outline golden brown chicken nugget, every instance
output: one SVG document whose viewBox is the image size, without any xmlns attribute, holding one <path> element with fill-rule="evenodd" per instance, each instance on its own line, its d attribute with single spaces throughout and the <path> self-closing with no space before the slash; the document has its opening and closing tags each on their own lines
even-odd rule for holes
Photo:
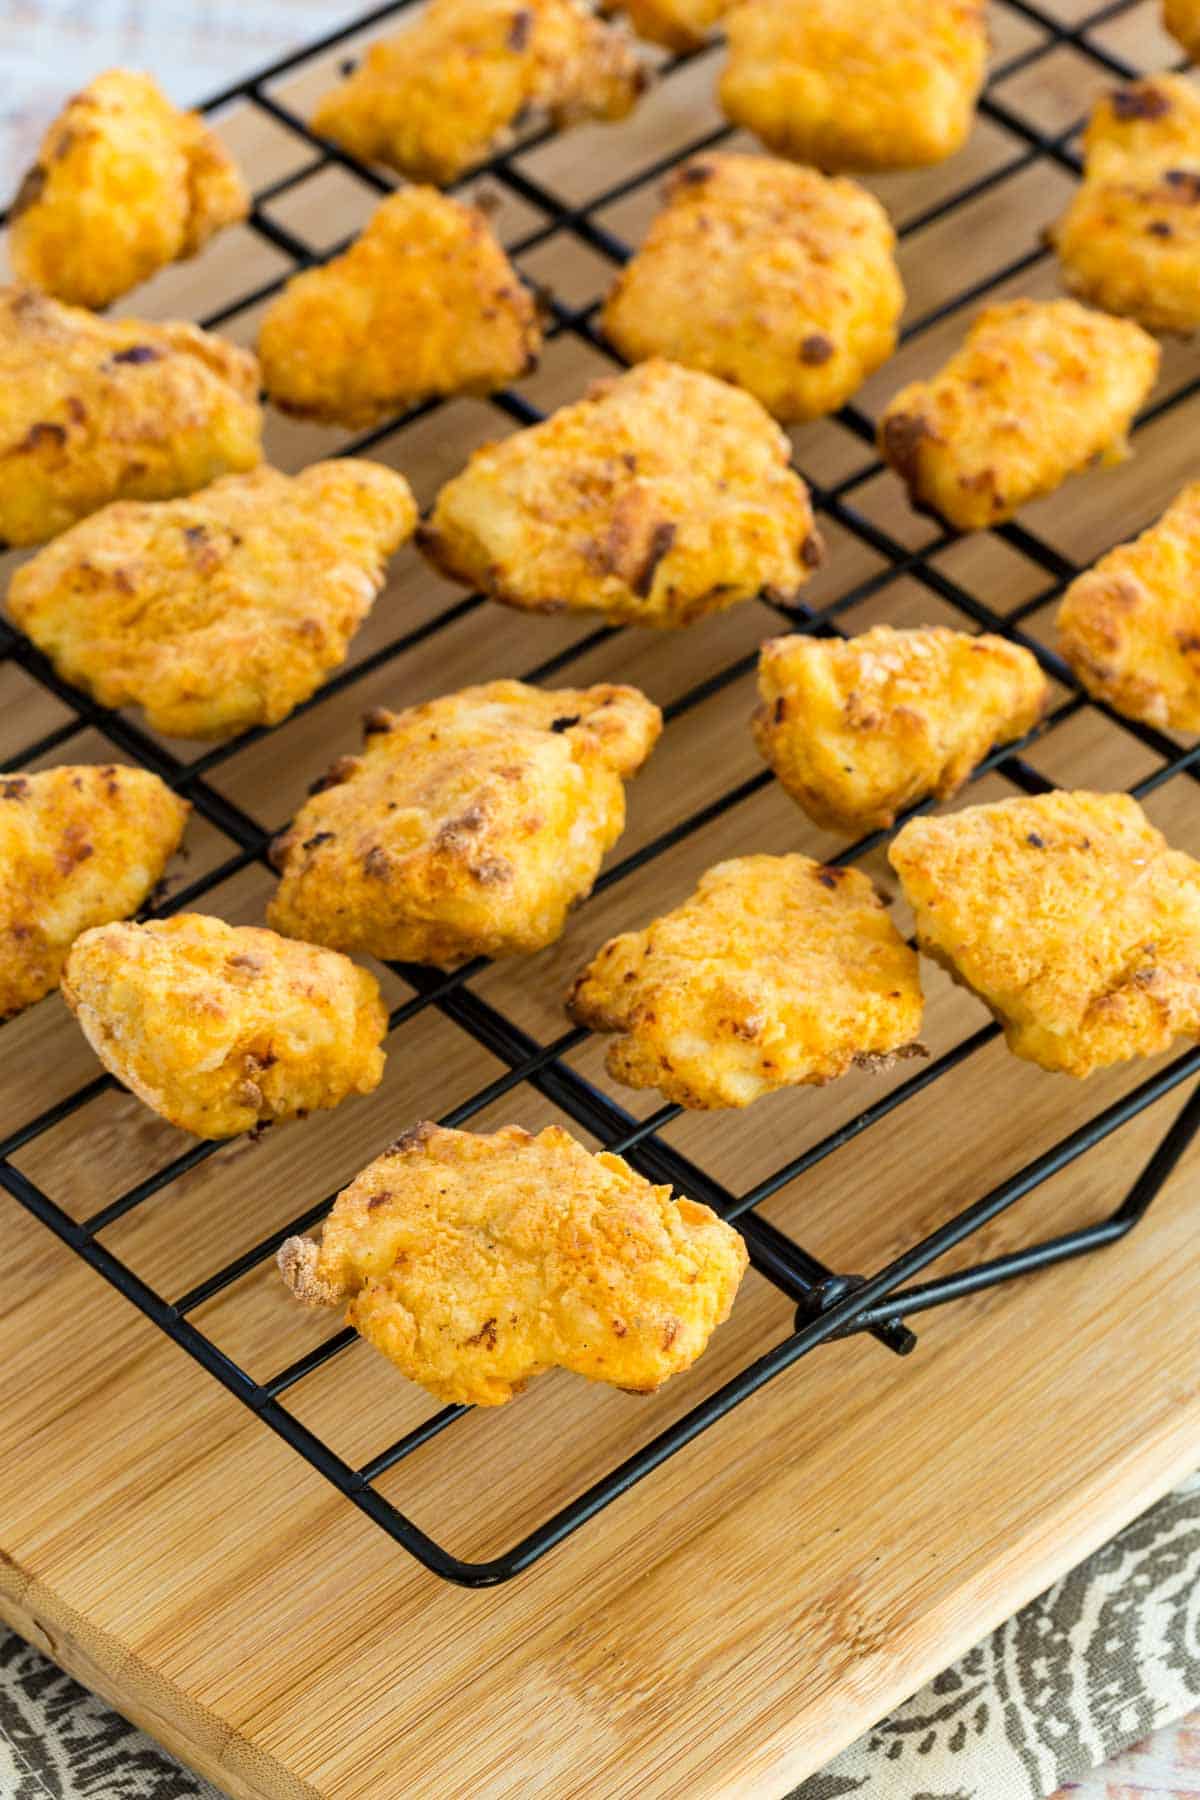
<svg viewBox="0 0 1200 1800">
<path fill-rule="evenodd" d="M 607 336 L 629 362 L 659 355 L 742 386 L 783 422 L 811 419 L 839 408 L 894 350 L 904 295 L 894 256 L 895 235 L 881 204 L 860 185 L 764 157 L 706 153 L 673 173 L 666 188 L 667 205 L 610 293 L 601 319 Z"/>
<path fill-rule="evenodd" d="M 936 163 L 958 151 L 968 137 L 985 71 L 987 45 L 984 0 L 853 0 L 746 0 L 725 16 L 730 56 L 719 86 L 719 100 L 727 116 L 779 153 L 824 169 L 884 169 Z"/>
<path fill-rule="evenodd" d="M 1054 491 L 1066 478 L 1096 460 L 1113 467 L 1128 455 L 1127 434 L 1137 409 L 1153 385 L 1161 358 L 1158 344 L 1137 325 L 1086 309 L 1073 301 L 1040 302 L 1017 300 L 986 308 L 973 322 L 964 345 L 931 380 L 912 382 L 892 399 L 878 427 L 880 452 L 908 487 L 911 503 L 963 531 L 982 529 L 1010 519 L 1024 503 Z"/>
<path fill-rule="evenodd" d="M 387 1014 L 375 977 L 336 952 L 289 940 L 263 928 L 235 927 L 205 915 L 181 913 L 163 920 L 99 926 L 75 940 L 62 975 L 62 992 L 99 1059 L 118 1080 L 170 1123 L 205 1139 L 227 1138 L 261 1125 L 283 1122 L 375 1090 L 382 1078 Z"/>
<path fill-rule="evenodd" d="M 1200 54 L 1200 0 L 1163 0 L 1163 22 L 1166 29 L 1194 61 Z"/>
<path fill-rule="evenodd" d="M 546 691 L 505 679 L 427 702 L 396 715 L 381 709 L 367 716 L 365 753 L 337 761 L 272 851 L 282 877 L 268 914 L 271 925 L 287 934 L 392 959 L 452 967 L 476 955 L 493 957 L 536 952 L 559 938 L 569 909 L 589 894 L 604 856 L 625 826 L 624 784 L 644 763 L 661 731 L 661 712 L 636 689 L 612 686 Z"/>
<path fill-rule="evenodd" d="M 11 260 L 17 275 L 63 301 L 94 308 L 104 307 L 169 263 L 195 255 L 218 230 L 247 216 L 250 197 L 231 157 L 198 115 L 174 107 L 149 75 L 116 68 L 96 78 L 72 98 L 45 134 L 37 159 L 24 178 L 9 215 Z"/>
<path fill-rule="evenodd" d="M 1200 1037 L 1200 864 L 1170 847 L 1129 795 L 1057 791 L 968 809 L 947 817 L 913 819 L 898 834 L 888 853 L 915 913 L 920 947 L 986 1004 L 1002 1025 L 1011 1051 L 1046 1068 L 1080 1077 L 1117 1062 L 1166 1050 L 1177 1036 Z"/>
<path fill-rule="evenodd" d="M 1200 733 L 1200 485 L 1198 481 L 1186 487 L 1157 523 L 1132 542 L 1117 547 L 1072 583 L 1061 602 L 1056 621 L 1061 652 L 1088 691 L 1126 716 L 1161 728 Z"/>
<path fill-rule="evenodd" d="M 793 856 L 753 855 L 726 861 L 707 871 L 689 900 L 644 929 L 612 938 L 577 979 L 568 995 L 567 1012 L 580 1026 L 619 1034 L 608 1050 L 606 1066 L 613 1077 L 634 1088 L 657 1087 L 667 1099 L 689 1108 L 743 1107 L 779 1087 L 827 1084 L 857 1065 L 881 1066 L 898 1054 L 914 1053 L 923 1008 L 916 956 L 898 934 L 870 880 L 859 871 Z"/>
<path fill-rule="evenodd" d="M 347 1307 L 346 1320 L 404 1373 L 445 1403 L 503 1405 L 536 1376 L 555 1366 L 638 1393 L 650 1393 L 701 1356 L 714 1329 L 726 1319 L 748 1260 L 742 1237 L 707 1207 L 651 1184 L 613 1153 L 590 1154 L 565 1131 L 551 1126 L 534 1136 L 514 1125 L 480 1136 L 423 1123 L 408 1131 L 339 1195 L 318 1243 L 302 1236 L 286 1240 L 277 1254 L 281 1273 L 297 1299 L 313 1306 Z"/>
<path fill-rule="evenodd" d="M 582 0 L 431 0 L 421 16 L 397 37 L 371 46 L 357 70 L 321 100 L 312 118 L 312 128 L 362 160 L 384 162 L 412 179 L 446 184 L 511 140 L 513 124 L 525 110 L 536 108 L 560 125 L 586 118 L 621 119 L 632 107 L 646 82 L 626 32 L 599 19 Z"/>
<path fill-rule="evenodd" d="M 258 347 L 267 394 L 287 413 L 351 427 L 366 426 L 435 395 L 490 392 L 534 367 L 542 338 L 535 305 L 480 211 L 429 188 L 409 188 L 385 200 L 349 251 L 327 264 L 293 277 L 263 317 Z"/>
<path fill-rule="evenodd" d="M 787 791 L 819 826 L 856 835 L 892 826 L 896 814 L 930 795 L 945 800 L 959 790 L 977 763 L 995 746 L 1026 735 L 1042 716 L 1050 691 L 1033 654 L 994 635 L 973 636 L 940 627 L 900 630 L 881 624 L 848 640 L 794 636 L 767 641 L 760 652 L 758 679 L 760 702 L 752 722 L 757 747 Z"/>
<path fill-rule="evenodd" d="M 711 36 L 715 27 L 737 0 L 620 0 L 620 8 L 639 37 L 679 53 L 700 48 Z"/>
<path fill-rule="evenodd" d="M 7 599 L 12 618 L 51 659 L 60 674 L 110 708 L 142 705 L 151 728 L 168 735 L 212 739 L 285 718 L 345 657 L 349 642 L 383 584 L 386 560 L 416 525 L 416 506 L 404 477 L 379 463 L 342 459 L 314 465 L 294 479 L 267 467 L 228 477 L 186 500 L 114 503 L 62 534 L 16 572 Z"/>
<path fill-rule="evenodd" d="M 655 358 L 614 379 L 594 383 L 583 400 L 558 410 L 543 422 L 474 452 L 465 470 L 440 490 L 428 525 L 418 528 L 417 541 L 441 572 L 522 611 L 599 611 L 608 621 L 680 626 L 771 589 L 787 599 L 795 595 L 822 557 L 805 484 L 789 467 L 790 444 L 782 430 L 751 396 L 710 376 Z"/>
<path fill-rule="evenodd" d="M 1182 77 L 1159 74 L 1106 94 L 1096 105 L 1084 139 L 1085 173 L 1071 205 L 1052 233 L 1062 263 L 1064 283 L 1073 294 L 1103 310 L 1133 318 L 1149 330 L 1188 334 L 1200 327 L 1200 94 Z"/>
<path fill-rule="evenodd" d="M 58 303 L 29 288 L 0 288 L 0 539 L 15 546 L 42 542 L 114 499 L 162 499 L 194 491 L 222 475 L 256 466 L 261 459 L 257 361 L 251 354 L 189 324 L 104 319 Z"/>
<path fill-rule="evenodd" d="M 67 765 L 32 773 L 0 776 L 0 1019 L 17 1013 L 57 987 L 67 951 L 81 932 L 133 913 L 149 898 L 182 837 L 190 808 L 160 778 L 144 770 L 117 765 Z"/>
</svg>

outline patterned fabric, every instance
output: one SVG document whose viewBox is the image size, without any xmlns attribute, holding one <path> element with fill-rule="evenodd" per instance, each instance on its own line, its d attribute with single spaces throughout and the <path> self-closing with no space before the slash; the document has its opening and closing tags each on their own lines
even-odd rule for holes
<svg viewBox="0 0 1200 1800">
<path fill-rule="evenodd" d="M 1111 1765 L 1064 1787 L 1056 1800 L 1194 1800 L 1200 1793 L 1200 1712 L 1188 1720 L 1162 1729 L 1122 1755 Z"/>
<path fill-rule="evenodd" d="M 1152 1509 L 839 1757 L 829 1768 L 802 1783 L 789 1800 L 1039 1800 L 1148 1735 L 1156 1725 L 1190 1712 L 1200 1698 L 1200 1475 Z M 1189 1788 L 1158 1788 L 1162 1796 L 1197 1791 Z"/>
<path fill-rule="evenodd" d="M 0 1630 L 0 1795 L 5 1800 L 223 1800 L 216 1789 L 180 1767 L 173 1758 L 18 1638 Z"/>
<path fill-rule="evenodd" d="M 1167 1720 L 1180 1718 L 1200 1702 L 1200 1477 L 1196 1477 L 1133 1524 L 789 1797 L 806 1800 L 1041 1800 L 1066 1786 L 1062 1800 L 1182 1800 L 1200 1794 L 1200 1729 L 1146 1750 L 1131 1762 L 1128 1784 L 1118 1769 L 1075 1792 L 1075 1781 Z M 0 1795 L 5 1800 L 223 1800 L 217 1789 L 184 1770 L 164 1751 L 16 1638 L 0 1633 Z M 1195 1749 L 1191 1775 L 1177 1767 Z"/>
</svg>

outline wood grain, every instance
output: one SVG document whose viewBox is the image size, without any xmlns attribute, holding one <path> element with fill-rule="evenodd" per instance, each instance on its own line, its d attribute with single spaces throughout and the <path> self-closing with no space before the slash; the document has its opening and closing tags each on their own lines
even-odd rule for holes
<svg viewBox="0 0 1200 1800">
<path fill-rule="evenodd" d="M 431 1578 L 19 1207 L 2 1201 L 6 1279 L 0 1311 L 0 1614 L 232 1795 L 360 1799 L 780 1795 L 1107 1536 L 1196 1462 L 1200 1441 L 1200 1259 L 1192 1215 L 1200 1157 L 1191 1157 L 1135 1236 L 1111 1252 L 922 1318 L 918 1353 L 903 1363 L 869 1340 L 827 1346 L 751 1400 L 514 1585 L 468 1593 Z M 1144 1078 L 1144 1065 L 1073 1085 L 1016 1062 L 993 1042 L 932 1089 L 783 1189 L 762 1209 L 838 1268 L 875 1268 Z M 789 1331 L 783 1298 L 753 1274 L 706 1358 L 651 1401 L 549 1376 L 510 1409 L 472 1415 L 383 1478 L 380 1489 L 464 1557 L 499 1551 Z M 424 1012 L 394 1034 L 385 1085 L 367 1101 L 217 1153 L 103 1233 L 105 1243 L 166 1295 L 175 1295 L 346 1181 L 404 1125 L 476 1092 L 500 1070 L 452 1021 Z M 481 608 L 218 766 L 213 785 L 267 826 L 282 825 L 312 776 L 356 741 L 360 712 L 527 668 L 588 636 L 588 625 Z M 486 970 L 474 986 L 544 1043 L 562 1031 L 561 991 L 602 938 L 678 900 L 708 863 L 739 850 L 835 849 L 770 785 L 580 908 L 561 943 L 535 960 Z M 749 673 L 678 716 L 637 784 L 617 862 L 755 772 Z M 111 1090 L 16 1154 L 17 1165 L 78 1220 L 165 1165 L 187 1142 L 126 1095 Z M 1012 260 L 1062 204 L 1067 176 L 1026 170 L 904 242 L 913 318 Z M 1049 543 L 1084 559 L 1145 524 L 1194 468 L 1195 400 L 1140 434 L 1136 459 L 1118 474 L 1089 473 L 1028 515 Z M 740 1193 L 904 1078 L 903 1072 L 772 1097 L 743 1115 L 684 1115 L 667 1138 Z M 565 134 L 524 159 L 535 178 L 578 200 L 715 126 L 710 56 L 658 89 L 625 128 Z M 961 1265 L 1097 1217 L 1115 1204 L 1181 1103 L 1174 1095 L 995 1222 L 944 1266 Z M 631 679 L 668 703 L 778 630 L 777 615 L 754 603 L 669 639 L 628 630 L 581 653 L 563 680 Z M 366 1346 L 354 1345 L 288 1393 L 294 1413 L 352 1461 L 374 1455 L 432 1407 Z M 295 1309 L 267 1264 L 208 1302 L 195 1321 L 261 1378 L 328 1336 L 331 1325 Z M 6 1027 L 0 1132 L 89 1079 L 95 1065 L 57 997 Z M 201 315 L 280 271 L 279 256 L 251 233 L 228 233 L 201 263 L 168 271 L 135 298 L 138 311 Z M 1028 758 L 1056 783 L 1127 786 L 1157 765 L 1138 739 L 1088 712 L 1034 745 Z M 473 445 L 507 427 L 482 401 L 459 401 L 378 446 L 427 500 Z M 986 536 L 939 551 L 936 566 L 1001 611 L 1044 591 L 1048 577 L 1002 540 Z M 1020 144 L 984 122 L 954 165 L 878 184 L 901 220 L 1012 159 Z M 351 654 L 355 661 L 435 616 L 453 593 L 406 553 Z M 366 213 L 369 198 L 344 174 L 319 176 L 273 205 L 274 217 L 321 246 Z M 9 665 L 0 670 L 0 755 L 62 723 L 63 711 Z M 943 600 L 907 574 L 848 609 L 846 625 L 954 621 Z M 603 291 L 610 270 L 589 247 L 531 251 L 527 270 L 578 302 Z M 796 433 L 800 465 L 825 482 L 868 466 L 870 452 L 836 421 Z M 573 397 L 604 361 L 569 338 L 554 342 L 525 391 L 542 406 Z M 959 337 L 970 308 L 915 337 L 863 397 L 872 410 Z M 977 1005 L 929 968 L 927 1043 L 940 1054 L 983 1022 Z M 233 112 L 223 127 L 261 181 L 283 171 L 297 148 L 277 126 Z M 877 555 L 835 525 L 813 600 L 830 602 L 883 567 Z M 907 545 L 933 540 L 888 474 L 854 490 L 862 515 Z M 1195 784 L 1181 777 L 1154 793 L 1149 811 L 1179 845 L 1200 853 Z M 256 866 L 222 882 L 206 905 L 233 920 L 260 920 L 270 878 Z M 270 454 L 289 469 L 340 445 L 342 434 L 271 419 Z M 1078 72 L 1056 59 L 1010 101 L 1058 117 Z M 475 1122 L 545 1124 L 555 1110 L 525 1085 Z M 644 185 L 606 209 L 605 223 L 635 239 L 653 208 Z M 232 846 L 200 823 L 182 880 L 220 866 Z M 570 1060 L 637 1113 L 655 1100 L 614 1090 L 590 1041 Z M 302 108 L 330 77 L 324 58 L 278 88 Z M 1196 349 L 1170 348 L 1162 393 L 1200 373 Z M 1031 28 L 997 8 L 999 54 L 1025 47 Z M 110 756 L 101 734 L 85 732 L 54 756 Z M 1054 292 L 1054 268 L 1043 259 L 1012 290 Z M 525 202 L 498 216 L 511 237 L 537 224 Z M 971 800 L 1009 791 L 990 775 Z M 1051 642 L 1049 607 L 1029 627 Z M 227 327 L 249 342 L 254 314 Z"/>
</svg>

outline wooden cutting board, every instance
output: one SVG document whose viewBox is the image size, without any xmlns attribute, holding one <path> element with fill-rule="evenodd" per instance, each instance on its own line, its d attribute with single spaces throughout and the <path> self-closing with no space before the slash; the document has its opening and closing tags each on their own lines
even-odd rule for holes
<svg viewBox="0 0 1200 1800">
<path fill-rule="evenodd" d="M 1200 1251 L 1194 1218 L 1200 1157 L 1188 1158 L 1135 1236 L 1111 1251 L 921 1318 L 918 1352 L 902 1362 L 869 1339 L 829 1345 L 775 1382 L 512 1585 L 464 1592 L 429 1576 L 15 1203 L 1 1200 L 6 1274 L 0 1306 L 0 1615 L 232 1795 L 384 1800 L 453 1796 L 780 1796 L 1200 1461 Z M 1144 1067 L 1070 1084 L 1016 1062 L 994 1043 L 772 1199 L 763 1210 L 836 1268 L 872 1270 L 1145 1077 Z M 505 1546 L 791 1329 L 784 1300 L 754 1274 L 702 1364 L 648 1401 L 549 1376 L 511 1408 L 471 1416 L 384 1478 L 382 1490 L 459 1554 L 480 1557 Z M 368 1101 L 220 1152 L 105 1232 L 103 1241 L 164 1294 L 176 1295 L 345 1180 L 410 1121 L 443 1112 L 496 1075 L 498 1065 L 451 1021 L 426 1011 L 395 1033 L 384 1087 Z M 355 742 L 359 713 L 531 666 L 588 635 L 579 622 L 533 620 L 484 607 L 218 767 L 214 786 L 265 823 L 283 823 L 312 776 Z M 704 866 L 731 852 L 837 847 L 768 786 L 578 911 L 562 944 L 530 963 L 487 971 L 478 989 L 546 1043 L 559 1033 L 566 980 L 606 935 L 680 899 Z M 903 244 L 912 318 L 1027 251 L 1070 185 L 1062 170 L 1024 167 Z M 755 773 L 749 674 L 679 715 L 634 791 L 622 857 Z M 178 1155 L 185 1142 L 129 1097 L 108 1092 L 13 1159 L 77 1219 Z M 1084 560 L 1146 522 L 1194 470 L 1195 401 L 1141 432 L 1135 459 L 1116 475 L 1090 474 L 1027 515 L 1045 542 Z M 670 1140 L 739 1193 L 857 1112 L 901 1073 L 770 1099 L 741 1116 L 688 1116 L 667 1127 Z M 531 154 L 526 170 L 576 200 L 715 127 L 709 57 L 665 83 L 621 130 L 579 130 Z M 1181 1090 L 1005 1215 L 951 1261 L 970 1262 L 1100 1216 L 1115 1204 L 1183 1101 Z M 779 622 L 757 603 L 669 639 L 628 631 L 582 653 L 563 678 L 635 680 L 665 703 L 753 649 Z M 288 1403 L 341 1454 L 360 1463 L 432 1409 L 359 1344 L 289 1392 Z M 6 1027 L 0 1135 L 91 1077 L 95 1065 L 57 997 Z M 268 1265 L 201 1309 L 199 1325 L 259 1377 L 282 1367 L 330 1330 L 292 1306 Z M 235 231 L 137 298 L 141 311 L 203 316 L 280 271 L 281 257 L 250 231 Z M 1127 786 L 1156 767 L 1151 749 L 1087 712 L 1035 745 L 1029 759 L 1057 783 Z M 482 402 L 460 401 L 376 450 L 409 473 L 424 500 L 498 422 Z M 879 183 L 901 221 L 1014 159 L 1022 145 L 985 120 L 950 167 Z M 1042 590 L 1047 578 L 1008 544 L 988 536 L 940 552 L 936 566 L 1002 611 Z M 272 204 L 271 218 L 322 247 L 365 218 L 372 198 L 347 175 L 327 170 Z M 1006 83 L 1005 101 L 1057 129 L 1100 85 L 1093 65 L 1065 52 Z M 454 596 L 407 553 L 353 651 L 358 660 L 434 614 Z M 9 664 L 0 671 L 0 754 L 11 755 L 63 721 L 64 710 Z M 240 108 L 222 126 L 260 184 L 300 166 L 308 152 L 279 125 Z M 524 264 L 571 302 L 602 292 L 611 271 L 591 249 L 544 244 Z M 908 575 L 849 608 L 843 623 L 951 621 L 953 613 Z M 573 396 L 602 363 L 592 351 L 560 339 L 525 389 L 542 406 Z M 938 1054 L 979 1027 L 981 1009 L 929 969 L 927 1043 Z M 964 311 L 911 342 L 863 397 L 870 410 L 910 373 L 932 367 L 964 328 Z M 832 422 L 797 434 L 801 464 L 823 482 L 851 473 L 867 452 Z M 845 593 L 884 565 L 835 526 L 814 603 Z M 855 490 L 864 515 L 907 545 L 930 541 L 889 476 Z M 1200 854 L 1196 785 L 1182 777 L 1157 790 L 1148 809 L 1176 843 Z M 222 882 L 206 905 L 232 920 L 260 921 L 270 878 L 257 866 Z M 292 468 L 339 444 L 340 436 L 271 420 L 271 456 Z M 474 1122 L 545 1124 L 555 1110 L 525 1086 Z M 648 186 L 606 208 L 604 222 L 635 240 L 653 206 Z M 184 880 L 220 864 L 231 846 L 197 821 Z M 329 57 L 276 90 L 300 108 L 329 80 Z M 998 56 L 1027 48 L 1037 33 L 997 7 Z M 1168 348 L 1162 394 L 1200 372 L 1195 349 Z M 496 217 L 509 239 L 538 228 L 535 209 L 509 197 Z M 1142 8 L 1139 37 L 1117 20 L 1124 54 L 1165 56 Z M 98 733 L 82 733 L 53 754 L 83 761 L 112 754 Z M 1055 273 L 1044 259 L 1004 290 L 1052 293 Z M 571 1060 L 604 1085 L 600 1056 L 588 1043 Z M 253 337 L 254 312 L 230 319 L 231 335 Z M 992 775 L 970 797 L 1007 792 Z"/>
</svg>

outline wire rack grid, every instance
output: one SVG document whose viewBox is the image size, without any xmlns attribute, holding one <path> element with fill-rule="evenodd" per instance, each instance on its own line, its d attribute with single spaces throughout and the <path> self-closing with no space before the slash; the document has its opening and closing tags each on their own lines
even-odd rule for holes
<svg viewBox="0 0 1200 1800">
<path fill-rule="evenodd" d="M 1111 1103 L 865 1278 L 833 1269 L 760 1210 L 772 1196 L 978 1055 L 999 1035 L 994 1023 L 974 1030 L 739 1194 L 679 1150 L 666 1133 L 681 1109 L 667 1105 L 639 1119 L 579 1070 L 572 1056 L 588 1034 L 568 1029 L 545 1045 L 471 984 L 484 965 L 476 962 L 450 975 L 397 965 L 405 996 L 390 1015 L 393 1033 L 421 1015 L 441 1014 L 498 1060 L 503 1071 L 442 1117 L 460 1127 L 524 1084 L 646 1175 L 706 1202 L 743 1231 L 754 1267 L 795 1307 L 794 1328 L 501 1553 L 473 1561 L 452 1552 L 379 1491 L 380 1478 L 455 1424 L 468 1409 L 443 1407 L 364 1462 L 350 1462 L 284 1402 L 290 1390 L 349 1350 L 356 1334 L 343 1328 L 265 1378 L 241 1366 L 196 1322 L 197 1311 L 270 1260 L 284 1236 L 313 1227 L 332 1203 L 329 1194 L 171 1298 L 115 1251 L 104 1233 L 217 1152 L 218 1144 L 195 1143 L 86 1217 L 78 1219 L 19 1163 L 20 1154 L 116 1086 L 102 1074 L 25 1119 L 0 1140 L 0 1184 L 374 1522 L 436 1575 L 472 1587 L 511 1579 L 815 1347 L 851 1333 L 868 1333 L 898 1356 L 917 1345 L 907 1320 L 946 1302 L 1111 1245 L 1136 1226 L 1200 1128 L 1200 1089 L 1193 1090 L 1120 1205 L 1104 1219 L 931 1279 L 917 1280 L 930 1266 L 1147 1109 L 1200 1074 L 1200 1048 L 1169 1058 Z M 861 490 L 881 472 L 873 453 L 841 479 L 814 480 L 800 434 L 797 459 L 821 515 L 871 553 L 875 568 L 820 607 L 769 605 L 782 615 L 781 629 L 836 635 L 839 616 L 904 578 L 973 627 L 1002 633 L 1032 649 L 1063 695 L 1042 730 L 1051 733 L 1087 710 L 1138 742 L 1153 766 L 1130 790 L 1140 797 L 1200 776 L 1200 744 L 1189 747 L 1088 700 L 1058 656 L 1025 626 L 1078 573 L 1078 563 L 1021 522 L 993 533 L 1035 573 L 1034 592 L 1003 614 L 947 570 L 953 534 L 940 531 L 913 548 L 860 505 Z M 7 769 L 28 767 L 90 731 L 179 790 L 229 847 L 214 866 L 151 909 L 161 914 L 197 904 L 229 878 L 263 863 L 280 821 L 260 822 L 216 785 L 221 765 L 267 734 L 257 730 L 185 760 L 124 715 L 110 713 L 64 682 L 26 638 L 1 625 L 0 655 L 67 710 L 64 719 L 8 760 Z M 1105 29 L 1139 10 L 1139 0 L 1116 0 L 1064 21 L 1046 0 L 996 0 L 1024 32 L 1020 47 L 994 61 L 980 111 L 1012 144 L 1011 152 L 906 218 L 901 237 L 925 230 L 1038 167 L 1078 174 L 1078 117 L 1047 130 L 1005 100 L 1004 84 L 1066 54 L 1105 82 L 1140 72 L 1107 41 Z M 394 0 L 212 98 L 205 110 L 249 105 L 304 150 L 292 168 L 257 189 L 248 227 L 287 262 L 283 273 L 231 299 L 200 322 L 219 329 L 260 305 L 293 272 L 334 255 L 344 244 L 316 247 L 281 222 L 270 207 L 325 171 L 342 170 L 376 194 L 395 184 L 312 134 L 299 113 L 274 90 L 280 78 L 372 29 L 393 25 L 413 0 Z M 542 222 L 508 247 L 516 261 L 555 240 L 572 239 L 613 269 L 632 251 L 600 216 L 688 155 L 731 139 L 734 128 L 717 124 L 578 203 L 531 173 L 526 157 L 550 136 L 535 129 L 471 176 L 528 205 Z M 602 892 L 748 801 L 771 781 L 766 770 L 746 778 L 608 867 L 597 886 Z M 475 595 L 456 600 L 337 673 L 301 710 L 315 708 L 451 628 L 485 603 Z M 1007 263 L 906 322 L 904 340 L 918 338 L 970 302 L 1031 272 L 1048 252 L 1035 241 Z M 571 338 L 616 364 L 596 325 L 600 293 L 572 306 L 547 293 L 549 339 Z M 1054 785 L 1026 756 L 1030 741 L 996 751 L 974 776 L 995 775 L 1020 793 L 1042 793 Z M 713 669 L 664 709 L 673 721 L 750 672 L 753 651 Z M 546 681 L 618 634 L 602 626 L 525 672 L 525 680 Z M 437 409 L 434 402 L 341 445 L 340 453 L 363 453 Z M 508 425 L 531 424 L 544 414 L 516 388 L 490 397 Z M 1150 407 L 1137 424 L 1141 431 L 1200 391 L 1197 374 Z M 836 420 L 857 443 L 874 446 L 873 419 L 852 404 Z M 837 862 L 855 862 L 880 847 L 879 832 L 839 852 Z M 657 79 L 670 84 L 702 53 L 664 60 Z"/>
</svg>

